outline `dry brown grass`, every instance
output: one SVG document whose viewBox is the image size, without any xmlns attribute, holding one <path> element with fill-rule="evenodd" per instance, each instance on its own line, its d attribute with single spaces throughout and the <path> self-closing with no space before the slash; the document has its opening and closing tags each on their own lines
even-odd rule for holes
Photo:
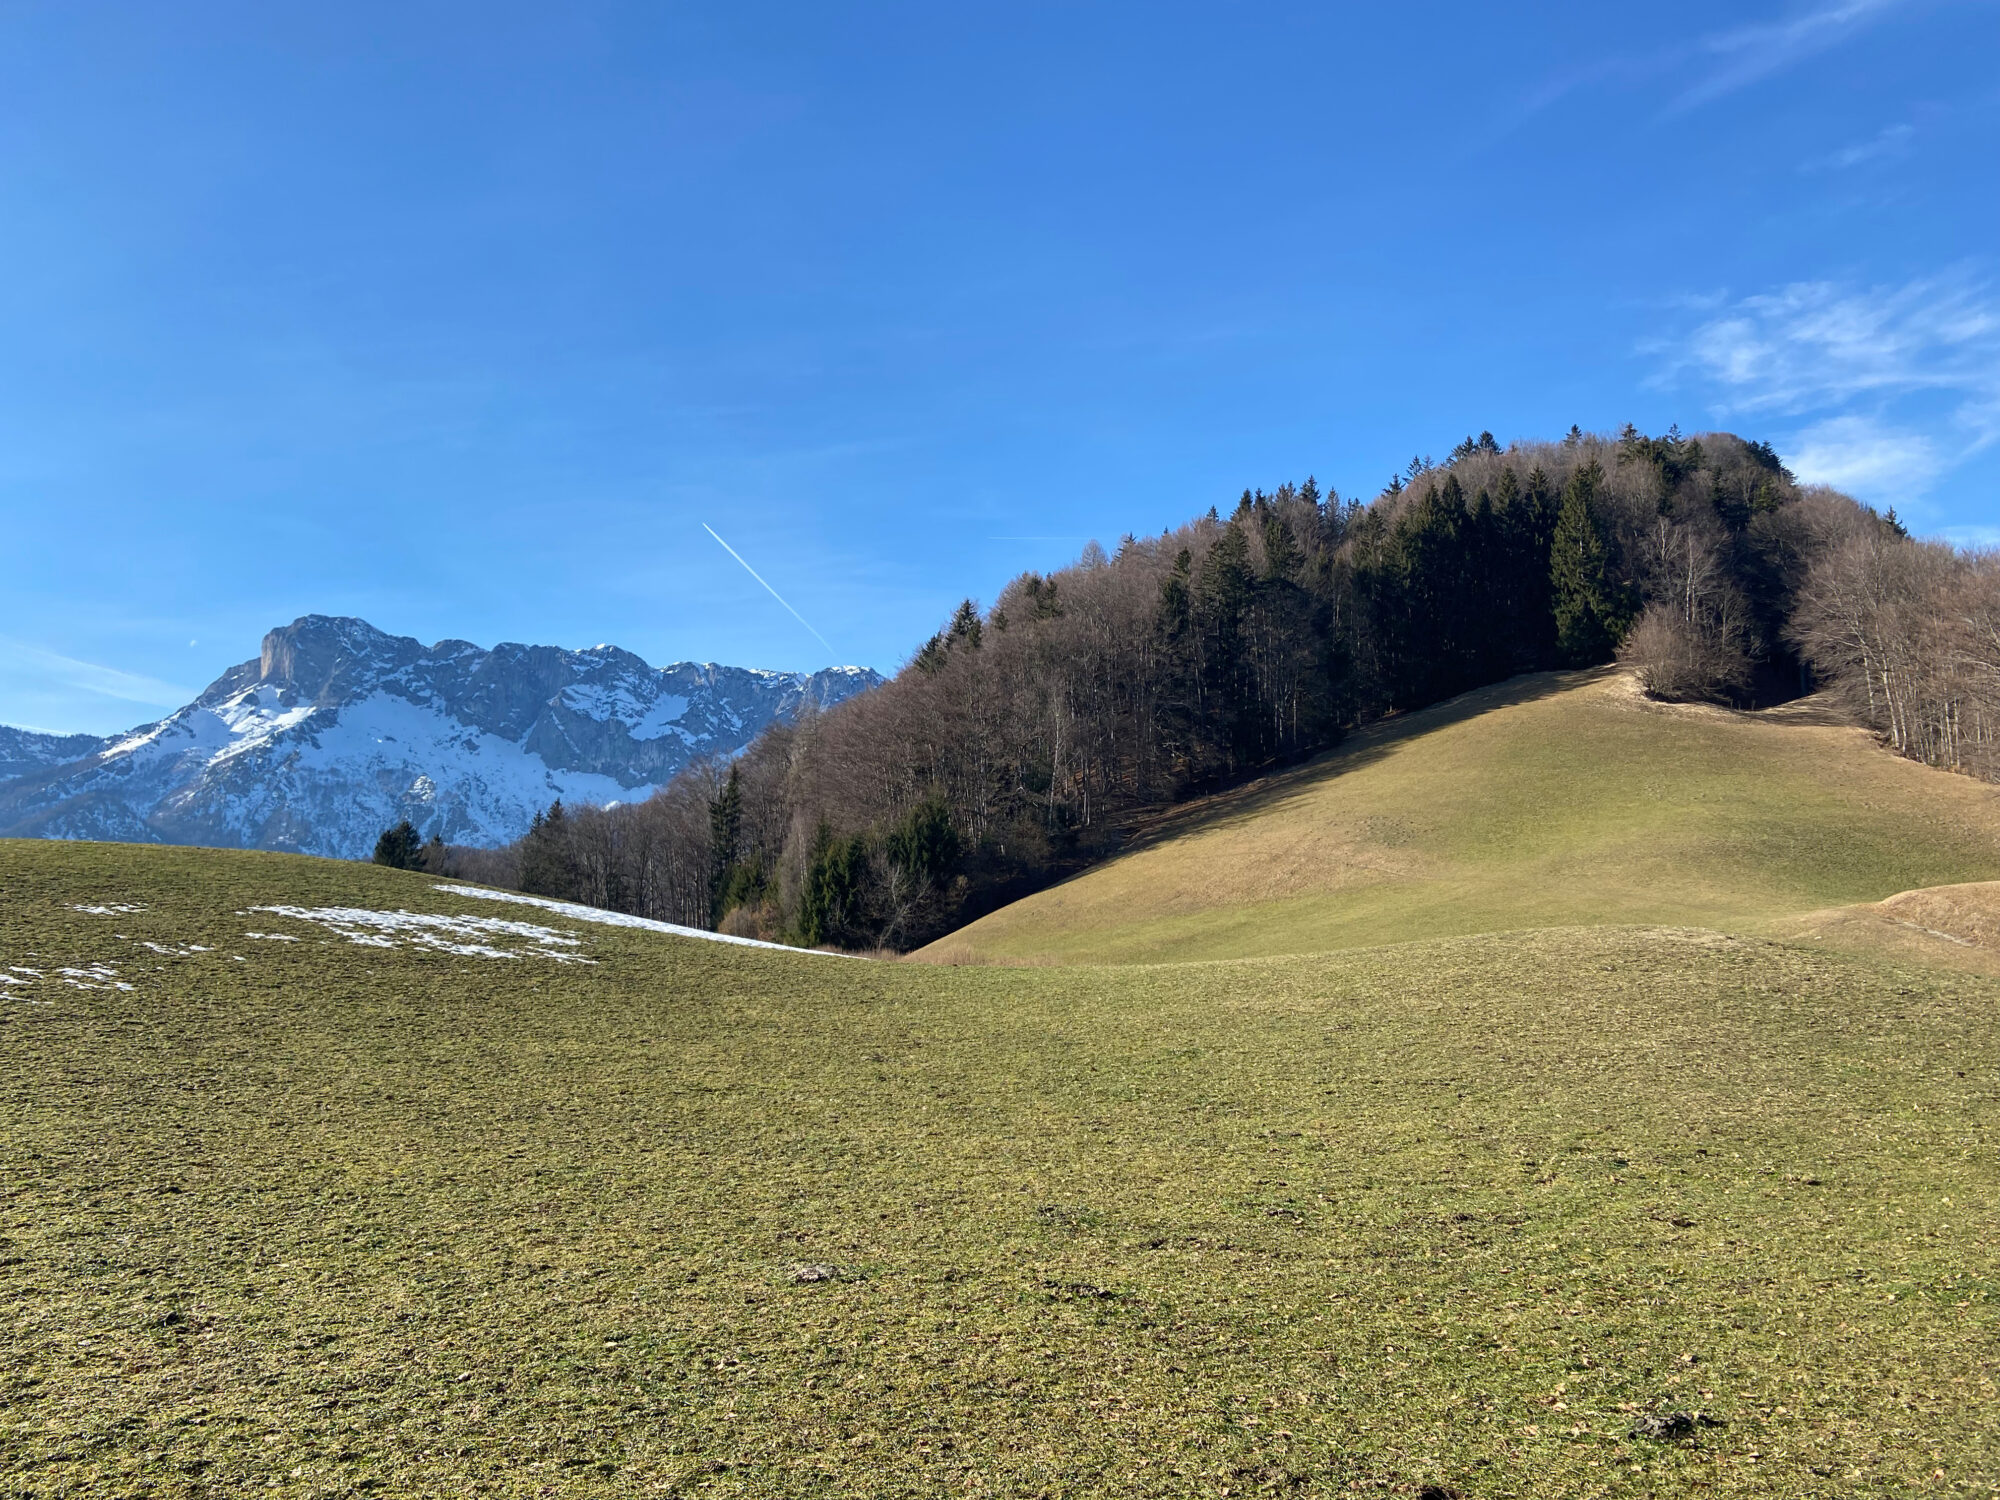
<svg viewBox="0 0 2000 1500">
<path fill-rule="evenodd" d="M 1744 929 L 1796 914 L 1867 902 L 1921 886 L 2000 878 L 2000 789 L 1895 758 L 1821 702 L 1758 714 L 1645 700 L 1624 672 L 1594 672 L 1521 678 L 1370 731 L 1323 760 L 1158 819 L 1122 857 L 974 923 L 942 941 L 956 957 L 1129 961 L 1322 951 L 1418 938 L 1582 923 L 1631 922 Z"/>
<path fill-rule="evenodd" d="M 1771 925 L 1771 934 L 1789 941 L 1816 943 L 1849 951 L 1881 952 L 1967 972 L 2000 976 L 2000 882 L 1980 882 L 1904 891 L 1884 901 L 1810 913 Z"/>
</svg>

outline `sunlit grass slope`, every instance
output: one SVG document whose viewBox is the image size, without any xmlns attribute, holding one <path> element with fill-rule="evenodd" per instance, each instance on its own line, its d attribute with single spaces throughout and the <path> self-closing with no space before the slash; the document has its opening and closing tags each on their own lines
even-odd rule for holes
<svg viewBox="0 0 2000 1500">
<path fill-rule="evenodd" d="M 1890 757 L 1861 730 L 1818 722 L 1810 704 L 1758 714 L 1648 704 L 1620 673 L 1521 678 L 1377 729 L 1336 755 L 1176 815 L 1134 851 L 945 937 L 925 957 L 1134 961 L 1302 953 L 1413 939 L 1554 925 L 1634 922 L 1718 926 L 1740 931 L 1787 914 L 1884 898 L 1915 887 L 2000 878 L 2000 789 Z"/>
<path fill-rule="evenodd" d="M 2000 1475 L 2000 1034 L 1992 979 L 1658 927 L 1509 933 L 1308 957 L 1152 967 L 934 968 L 724 948 L 456 898 L 416 876 L 281 856 L 0 842 L 0 1053 L 0 1492 L 23 1495 L 1252 1495 L 1815 1496 L 1989 1494 Z M 272 905 L 504 916 L 555 929 L 446 941 L 518 956 L 412 949 L 403 928 L 347 924 L 366 946 Z M 1712 1420 L 1666 1442 L 1633 1435 L 1634 1424 L 1680 1411 Z"/>
</svg>

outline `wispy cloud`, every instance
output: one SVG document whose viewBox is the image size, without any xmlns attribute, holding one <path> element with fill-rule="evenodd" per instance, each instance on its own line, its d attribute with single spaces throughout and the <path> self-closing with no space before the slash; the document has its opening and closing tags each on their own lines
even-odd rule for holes
<svg viewBox="0 0 2000 1500">
<path fill-rule="evenodd" d="M 1911 4 L 1911 0 L 1832 0 L 1776 20 L 1745 25 L 1685 40 L 1669 40 L 1641 55 L 1610 55 L 1591 60 L 1545 80 L 1499 120 L 1495 134 L 1503 135 L 1574 93 L 1614 84 L 1632 87 L 1654 80 L 1689 77 L 1661 112 L 1664 119 L 1683 114 L 1750 85 L 1783 72 L 1814 55 L 1836 46 Z"/>
<path fill-rule="evenodd" d="M 1843 171 L 1872 162 L 1901 157 L 1906 154 L 1915 133 L 1915 127 L 1907 123 L 1889 125 L 1873 137 L 1808 161 L 1800 166 L 1803 172 Z"/>
<path fill-rule="evenodd" d="M 1781 450 L 1801 477 L 1874 499 L 1903 504 L 1923 494 L 1947 471 L 2000 440 L 2000 302 L 1984 283 L 1963 271 L 1890 286 L 1860 287 L 1825 281 L 1796 283 L 1762 295 L 1682 305 L 1698 323 L 1649 350 L 1663 361 L 1652 385 L 1700 391 L 1716 414 L 1799 419 Z"/>
<path fill-rule="evenodd" d="M 1742 26 L 1702 38 L 1694 52 L 1708 64 L 1706 75 L 1675 98 L 1666 111 L 1671 114 L 1691 109 L 1794 66 L 1798 62 L 1847 40 L 1906 5 L 1906 0 L 1835 0 L 1775 21 Z"/>
<path fill-rule="evenodd" d="M 1894 503 L 1906 503 L 1925 493 L 1949 464 L 1930 437 L 1867 414 L 1851 414 L 1817 422 L 1800 431 L 1785 448 L 1788 464 L 1802 480 Z"/>
<path fill-rule="evenodd" d="M 1937 534 L 1940 538 L 1957 546 L 1967 548 L 2000 548 L 2000 526 L 1976 525 L 1947 527 L 1940 530 Z"/>
<path fill-rule="evenodd" d="M 1863 396 L 1930 391 L 1960 392 L 1972 407 L 2000 399 L 2000 306 L 1984 285 L 1959 272 L 1890 287 L 1856 288 L 1826 281 L 1794 283 L 1774 292 L 1724 303 L 1710 319 L 1655 351 L 1670 354 L 1660 379 L 1667 384 L 1690 374 L 1721 390 L 1727 408 L 1750 412 L 1801 412 Z"/>
<path fill-rule="evenodd" d="M 192 700 L 197 692 L 147 676 L 77 659 L 12 639 L 0 638 L 15 667 L 15 676 L 38 678 L 44 683 L 75 692 L 153 707 L 176 708 Z"/>
</svg>

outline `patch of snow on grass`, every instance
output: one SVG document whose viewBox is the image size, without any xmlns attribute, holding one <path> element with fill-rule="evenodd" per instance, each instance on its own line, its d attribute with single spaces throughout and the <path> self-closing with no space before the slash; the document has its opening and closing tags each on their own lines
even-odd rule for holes
<svg viewBox="0 0 2000 1500">
<path fill-rule="evenodd" d="M 73 905 L 71 909 L 82 913 L 104 915 L 137 913 L 148 909 L 142 904 L 113 903 L 102 905 Z"/>
<path fill-rule="evenodd" d="M 251 909 L 317 924 L 357 945 L 393 949 L 401 942 L 415 948 L 495 959 L 510 959 L 533 955 L 559 962 L 595 962 L 569 949 L 582 947 L 581 939 L 535 924 L 494 918 L 424 914 L 339 907 L 307 908 L 288 906 L 251 907 Z M 496 947 L 487 939 L 524 938 L 535 946 L 519 949 Z"/>
<path fill-rule="evenodd" d="M 302 940 L 294 935 L 250 931 L 243 934 L 246 938 L 285 942 L 298 942 Z"/>
<path fill-rule="evenodd" d="M 136 986 L 118 979 L 116 967 L 100 962 L 80 968 L 59 968 L 56 972 L 64 984 L 77 989 L 113 989 L 131 992 Z"/>
<path fill-rule="evenodd" d="M 574 920 L 609 926 L 634 928 L 714 942 L 820 956 L 852 957 L 856 955 L 833 954 L 694 928 L 549 898 L 454 884 L 441 884 L 434 887 L 436 891 L 485 900 L 530 905 L 554 912 Z"/>
</svg>

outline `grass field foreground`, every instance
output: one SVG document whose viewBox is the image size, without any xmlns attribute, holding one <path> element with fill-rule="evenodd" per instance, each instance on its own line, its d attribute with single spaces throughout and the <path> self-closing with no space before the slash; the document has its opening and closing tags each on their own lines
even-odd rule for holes
<svg viewBox="0 0 2000 1500">
<path fill-rule="evenodd" d="M 412 875 L 272 855 L 0 842 L 0 1062 L 0 1304 L 0 1487 L 12 1495 L 1354 1495 L 1973 1495 L 2000 1489 L 2000 1034 L 1992 979 L 1683 929 L 1557 929 L 1247 962 L 1067 969 L 933 968 L 759 952 L 547 919 L 548 936 L 363 924 L 356 912 L 495 916 Z M 255 909 L 348 909 L 346 924 Z"/>
</svg>

